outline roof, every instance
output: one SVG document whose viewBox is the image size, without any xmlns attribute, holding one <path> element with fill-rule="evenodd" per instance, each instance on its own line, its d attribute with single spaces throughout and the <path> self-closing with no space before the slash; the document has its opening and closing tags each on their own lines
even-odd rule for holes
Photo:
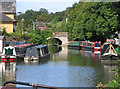
<svg viewBox="0 0 120 89">
<path fill-rule="evenodd" d="M 14 46 L 16 47 L 22 47 L 31 46 L 33 44 L 23 44 L 19 45 Z"/>
<path fill-rule="evenodd" d="M 48 45 L 41 45 L 43 44 L 35 46 L 37 48 L 43 48 L 47 46 Z"/>
<path fill-rule="evenodd" d="M 14 22 L 14 20 L 7 16 L 2 14 L 1 12 L 0 15 L 0 22 Z"/>
<path fill-rule="evenodd" d="M 8 46 L 3 48 L 10 49 L 8 48 L 12 49 L 15 47 L 12 46 Z"/>
<path fill-rule="evenodd" d="M 0 12 L 5 13 L 16 13 L 16 0 L 0 0 L 0 5 L 1 3 L 0 8 Z"/>
</svg>

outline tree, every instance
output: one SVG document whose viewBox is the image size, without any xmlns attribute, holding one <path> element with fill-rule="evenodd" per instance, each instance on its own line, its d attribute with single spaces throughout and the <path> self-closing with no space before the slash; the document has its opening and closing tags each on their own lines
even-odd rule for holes
<svg viewBox="0 0 120 89">
<path fill-rule="evenodd" d="M 66 15 L 64 16 L 68 17 L 68 24 L 67 22 L 64 26 L 65 28 L 66 29 L 64 30 L 69 32 L 69 37 L 74 39 L 79 38 L 80 40 L 87 39 L 94 41 L 98 41 L 103 39 L 100 38 L 104 38 L 105 39 L 110 37 L 110 35 L 114 34 L 118 29 L 120 27 L 119 24 L 119 20 L 117 16 L 119 14 L 118 5 L 117 7 L 115 6 L 119 4 L 118 3 L 106 2 L 95 2 L 97 3 L 91 2 L 81 2 L 83 3 L 79 2 L 81 3 L 75 4 L 74 3 L 73 7 L 67 8 L 66 13 Z M 64 19 L 64 24 L 65 22 L 65 17 Z"/>
<path fill-rule="evenodd" d="M 37 16 L 37 21 L 42 22 L 48 22 L 49 21 L 49 17 L 51 16 L 47 15 L 49 14 L 43 13 L 42 14 Z"/>
<path fill-rule="evenodd" d="M 44 8 L 40 8 L 40 10 L 38 10 L 42 13 L 41 14 L 45 13 L 46 14 L 50 13 Z"/>
</svg>

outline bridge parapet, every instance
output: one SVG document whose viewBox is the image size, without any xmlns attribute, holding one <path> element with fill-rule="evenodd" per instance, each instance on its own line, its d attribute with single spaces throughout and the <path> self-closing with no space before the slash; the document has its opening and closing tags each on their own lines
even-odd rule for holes
<svg viewBox="0 0 120 89">
<path fill-rule="evenodd" d="M 52 37 L 48 37 L 47 40 L 53 38 L 58 39 L 62 41 L 62 45 L 64 45 L 68 44 L 68 32 L 54 32 L 53 34 L 52 32 Z"/>
<path fill-rule="evenodd" d="M 68 37 L 68 32 L 53 32 L 52 35 L 54 37 Z"/>
</svg>

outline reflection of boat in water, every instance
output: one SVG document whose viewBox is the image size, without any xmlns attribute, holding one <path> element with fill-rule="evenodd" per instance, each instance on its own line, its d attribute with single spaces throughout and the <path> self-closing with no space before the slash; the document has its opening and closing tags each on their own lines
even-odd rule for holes
<svg viewBox="0 0 120 89">
<path fill-rule="evenodd" d="M 48 56 L 50 53 L 48 50 L 47 45 L 37 45 L 39 46 L 35 46 L 33 47 L 27 48 L 25 58 L 24 56 L 24 60 L 25 62 L 30 61 L 37 61 L 41 58 Z"/>
<path fill-rule="evenodd" d="M 0 85 L 3 85 L 4 82 L 12 80 L 16 80 L 16 73 L 15 75 L 16 71 L 16 62 L 4 62 L 6 63 L 2 62 L 0 64 Z"/>
<path fill-rule="evenodd" d="M 75 54 L 82 55 L 85 57 L 100 58 L 101 54 L 102 53 L 97 52 L 99 53 L 95 53 L 92 51 L 82 50 L 72 49 L 68 49 L 68 52 L 71 53 Z"/>
<path fill-rule="evenodd" d="M 100 52 L 96 53 L 95 53 L 92 51 L 80 50 L 81 55 L 82 55 L 89 58 L 90 57 L 95 59 L 96 58 L 100 59 L 101 55 L 101 53 Z"/>
</svg>

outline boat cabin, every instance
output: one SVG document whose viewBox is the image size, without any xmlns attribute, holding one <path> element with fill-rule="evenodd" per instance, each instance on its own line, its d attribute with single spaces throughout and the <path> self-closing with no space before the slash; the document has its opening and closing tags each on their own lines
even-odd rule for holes
<svg viewBox="0 0 120 89">
<path fill-rule="evenodd" d="M 37 46 L 32 47 L 28 48 L 27 47 L 25 58 L 24 56 L 24 60 L 36 60 L 37 58 L 37 60 L 49 54 L 49 52 L 47 46 L 48 45 L 39 45 Z"/>
</svg>

